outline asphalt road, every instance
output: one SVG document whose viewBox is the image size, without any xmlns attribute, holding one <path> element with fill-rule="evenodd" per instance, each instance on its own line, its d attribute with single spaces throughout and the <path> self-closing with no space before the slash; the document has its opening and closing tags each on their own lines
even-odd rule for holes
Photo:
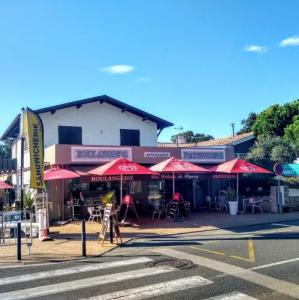
<svg viewBox="0 0 299 300">
<path fill-rule="evenodd" d="M 81 261 L 46 265 L 8 268 L 0 268 L 0 299 L 87 299 L 92 297 L 103 300 L 112 299 L 218 299 L 299 299 L 299 220 L 272 224 L 241 227 L 228 230 L 217 230 L 185 235 L 180 235 L 155 238 L 140 238 L 99 258 L 89 258 Z"/>
</svg>

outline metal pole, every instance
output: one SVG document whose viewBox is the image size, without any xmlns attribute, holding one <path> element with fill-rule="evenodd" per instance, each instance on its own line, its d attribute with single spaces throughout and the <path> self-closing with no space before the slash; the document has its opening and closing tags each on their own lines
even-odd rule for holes
<svg viewBox="0 0 299 300">
<path fill-rule="evenodd" d="M 173 171 L 173 194 L 175 194 L 175 176 L 174 178 L 175 174 Z"/>
<path fill-rule="evenodd" d="M 111 216 L 109 217 L 110 221 L 110 243 L 113 244 L 113 217 Z"/>
<path fill-rule="evenodd" d="M 237 181 L 236 185 L 237 193 L 237 203 L 239 203 L 239 173 L 237 173 Z"/>
<path fill-rule="evenodd" d="M 17 259 L 19 262 L 22 258 L 21 257 L 21 222 L 18 222 L 17 225 Z"/>
<path fill-rule="evenodd" d="M 24 138 L 21 138 L 21 150 L 20 167 L 20 189 L 20 209 L 22 212 L 23 208 L 23 204 L 24 190 L 24 179 L 23 181 L 24 173 Z"/>
<path fill-rule="evenodd" d="M 123 191 L 123 180 L 122 175 L 121 173 L 120 187 L 120 205 L 122 205 Z"/>
<path fill-rule="evenodd" d="M 279 213 L 283 213 L 283 209 L 282 202 L 281 192 L 280 179 L 278 179 L 278 199 Z"/>
<path fill-rule="evenodd" d="M 86 251 L 86 230 L 85 221 L 86 220 L 82 219 L 81 224 L 82 241 L 82 256 L 85 257 L 87 256 Z"/>
</svg>

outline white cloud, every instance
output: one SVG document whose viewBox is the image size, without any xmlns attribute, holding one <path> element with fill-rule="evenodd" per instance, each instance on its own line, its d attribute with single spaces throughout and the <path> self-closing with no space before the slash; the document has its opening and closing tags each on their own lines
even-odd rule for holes
<svg viewBox="0 0 299 300">
<path fill-rule="evenodd" d="M 130 65 L 121 64 L 119 65 L 114 65 L 106 67 L 100 69 L 100 71 L 111 74 L 123 74 L 132 72 L 134 70 L 134 66 Z"/>
<path fill-rule="evenodd" d="M 136 81 L 141 82 L 150 82 L 152 79 L 148 77 L 139 77 L 141 78 L 137 78 Z"/>
<path fill-rule="evenodd" d="M 262 53 L 266 53 L 268 50 L 268 48 L 264 46 L 254 45 L 249 45 L 245 47 L 244 50 L 248 52 Z"/>
<path fill-rule="evenodd" d="M 282 47 L 293 46 L 299 46 L 299 36 L 291 36 L 293 37 L 289 37 L 281 41 L 279 45 Z"/>
</svg>

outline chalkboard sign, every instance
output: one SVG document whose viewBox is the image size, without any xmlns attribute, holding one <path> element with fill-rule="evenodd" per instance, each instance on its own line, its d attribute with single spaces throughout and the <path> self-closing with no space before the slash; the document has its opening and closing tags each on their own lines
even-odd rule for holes
<svg viewBox="0 0 299 300">
<path fill-rule="evenodd" d="M 167 215 L 167 220 L 171 220 L 170 219 L 174 220 L 179 217 L 179 202 L 172 201 L 169 206 L 168 212 Z"/>
<path fill-rule="evenodd" d="M 117 243 L 120 239 L 120 243 L 122 243 L 121 236 L 116 216 L 116 212 L 114 207 L 113 204 L 107 204 L 104 211 L 103 219 L 102 224 L 99 235 L 98 241 L 99 243 L 101 239 L 102 241 L 102 245 L 103 245 L 105 238 L 109 225 L 113 225 L 111 226 L 110 227 L 110 231 L 112 227 Z M 112 224 L 109 223 L 112 222 Z"/>
</svg>

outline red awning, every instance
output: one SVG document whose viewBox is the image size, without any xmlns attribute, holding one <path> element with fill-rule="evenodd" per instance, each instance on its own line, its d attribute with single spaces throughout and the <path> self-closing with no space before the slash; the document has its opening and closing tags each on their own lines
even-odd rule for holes
<svg viewBox="0 0 299 300">
<path fill-rule="evenodd" d="M 237 158 L 230 161 L 228 161 L 217 166 L 212 169 L 214 172 L 225 173 L 233 173 L 238 174 L 236 173 L 245 174 L 271 174 L 273 173 L 265 169 L 254 164 L 248 162 L 239 158 Z"/>
<path fill-rule="evenodd" d="M 183 173 L 187 172 L 192 173 L 210 173 L 210 170 L 207 169 L 200 166 L 198 166 L 189 162 L 178 159 L 174 157 L 172 157 L 159 163 L 151 167 L 150 170 L 157 172 L 164 172 L 179 173 Z"/>
<path fill-rule="evenodd" d="M 13 187 L 5 182 L 4 181 L 0 181 L 0 189 L 13 189 Z"/>
<path fill-rule="evenodd" d="M 145 167 L 127 159 L 123 158 L 118 158 L 102 166 L 96 168 L 87 172 L 91 175 L 144 175 L 156 175 L 157 173 Z"/>
<path fill-rule="evenodd" d="M 68 169 L 60 168 L 54 168 L 52 169 L 46 170 L 44 173 L 44 179 L 45 181 L 54 180 L 71 179 L 81 177 L 77 173 Z"/>
</svg>

